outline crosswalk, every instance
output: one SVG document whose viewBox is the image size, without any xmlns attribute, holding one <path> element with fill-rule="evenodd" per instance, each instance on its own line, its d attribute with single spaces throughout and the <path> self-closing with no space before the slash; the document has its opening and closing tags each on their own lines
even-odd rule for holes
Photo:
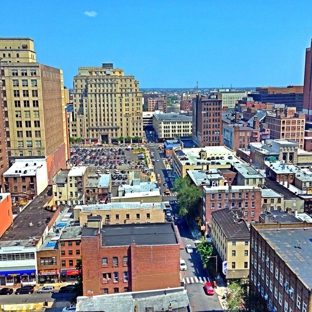
<svg viewBox="0 0 312 312">
<path fill-rule="evenodd" d="M 188 284 L 203 283 L 203 284 L 209 281 L 209 278 L 207 277 L 199 277 L 193 276 L 191 277 L 184 277 L 183 280 L 184 284 Z"/>
</svg>

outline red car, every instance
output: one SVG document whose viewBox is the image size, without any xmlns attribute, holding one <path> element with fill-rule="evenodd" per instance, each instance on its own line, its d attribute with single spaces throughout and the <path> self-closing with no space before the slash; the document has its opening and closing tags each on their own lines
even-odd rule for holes
<svg viewBox="0 0 312 312">
<path fill-rule="evenodd" d="M 206 282 L 204 288 L 207 295 L 214 295 L 214 289 L 211 283 L 210 282 Z"/>
</svg>

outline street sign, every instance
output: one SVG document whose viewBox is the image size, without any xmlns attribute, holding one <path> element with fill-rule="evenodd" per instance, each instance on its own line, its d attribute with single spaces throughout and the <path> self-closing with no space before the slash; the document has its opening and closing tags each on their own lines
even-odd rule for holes
<svg viewBox="0 0 312 312">
<path fill-rule="evenodd" d="M 228 266 L 228 262 L 227 261 L 223 261 L 222 264 L 222 272 L 225 276 L 227 274 Z"/>
</svg>

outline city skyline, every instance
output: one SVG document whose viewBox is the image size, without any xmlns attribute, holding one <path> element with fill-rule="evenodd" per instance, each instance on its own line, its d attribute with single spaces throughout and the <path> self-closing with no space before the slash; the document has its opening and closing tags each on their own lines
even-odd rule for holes
<svg viewBox="0 0 312 312">
<path fill-rule="evenodd" d="M 199 88 L 258 86 L 303 85 L 305 49 L 309 46 L 312 37 L 311 24 L 309 17 L 312 7 L 310 1 L 301 1 L 295 5 L 290 1 L 266 1 L 245 3 L 228 1 L 220 3 L 213 1 L 158 1 L 154 3 L 143 1 L 105 1 L 76 2 L 74 7 L 70 1 L 60 4 L 50 1 L 43 7 L 41 2 L 36 1 L 17 7 L 10 2 L 1 4 L 2 16 L 2 28 L 1 37 L 31 37 L 35 42 L 35 49 L 39 55 L 38 62 L 63 69 L 66 88 L 72 88 L 73 78 L 78 72 L 79 66 L 100 66 L 104 62 L 113 62 L 116 68 L 123 68 L 126 75 L 134 75 L 139 82 L 141 88 L 193 88 L 198 84 Z"/>
</svg>

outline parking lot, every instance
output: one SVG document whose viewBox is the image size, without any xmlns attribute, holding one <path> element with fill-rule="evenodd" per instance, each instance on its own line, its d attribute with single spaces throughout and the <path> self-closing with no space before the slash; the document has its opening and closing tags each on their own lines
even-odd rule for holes
<svg viewBox="0 0 312 312">
<path fill-rule="evenodd" d="M 111 174 L 113 187 L 119 187 L 117 186 L 128 184 L 130 179 L 140 178 L 143 181 L 148 180 L 151 173 L 146 166 L 145 159 L 138 159 L 138 151 L 131 148 L 129 146 L 125 147 L 94 147 L 84 148 L 76 146 L 71 148 L 69 163 L 70 167 L 81 165 L 89 166 L 89 172 Z"/>
</svg>

